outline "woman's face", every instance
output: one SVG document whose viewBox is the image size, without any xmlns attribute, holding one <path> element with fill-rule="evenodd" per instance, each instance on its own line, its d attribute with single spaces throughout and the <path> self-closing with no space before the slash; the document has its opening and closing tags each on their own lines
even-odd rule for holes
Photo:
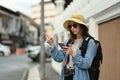
<svg viewBox="0 0 120 80">
<path fill-rule="evenodd" d="M 72 33 L 76 35 L 80 35 L 81 33 L 81 29 L 79 24 L 72 21 L 70 21 L 68 27 L 68 28 Z"/>
</svg>

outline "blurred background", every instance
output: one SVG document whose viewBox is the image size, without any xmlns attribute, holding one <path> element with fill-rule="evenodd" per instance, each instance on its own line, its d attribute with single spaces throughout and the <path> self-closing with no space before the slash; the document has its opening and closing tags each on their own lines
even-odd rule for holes
<svg viewBox="0 0 120 80">
<path fill-rule="evenodd" d="M 44 0 L 44 27 L 45 31 L 49 33 L 50 35 L 54 37 L 55 42 L 56 46 L 58 42 L 61 42 L 67 39 L 69 35 L 69 31 L 68 33 L 63 27 L 63 24 L 65 20 L 69 18 L 71 14 L 76 13 L 82 14 L 85 16 L 85 20 L 87 25 L 89 29 L 89 33 L 94 37 L 101 42 L 103 53 L 103 62 L 101 66 L 100 80 L 120 80 L 119 72 L 120 62 L 119 58 L 120 56 L 120 26 L 120 0 L 68 0 Z M 13 65 L 12 61 L 13 62 L 15 62 L 14 67 L 14 68 L 18 68 L 20 66 L 16 66 L 20 61 L 18 60 L 22 60 L 24 64 L 23 68 L 28 67 L 30 67 L 37 64 L 37 65 L 40 63 L 33 63 L 39 61 L 40 47 L 40 30 L 42 26 L 41 25 L 41 0 L 0 0 L 0 64 L 4 64 L 0 67 L 0 73 L 4 73 L 2 76 L 7 76 L 5 75 L 9 73 L 4 71 L 9 65 L 9 69 L 11 72 Z M 51 63 L 52 68 L 59 74 L 60 74 L 61 68 L 61 63 L 58 63 L 53 60 L 50 55 L 49 49 L 47 44 L 45 42 L 45 56 Z M 9 80 L 11 79 L 3 78 L 0 76 L 0 80 Z M 31 64 L 30 61 L 34 61 Z"/>
</svg>

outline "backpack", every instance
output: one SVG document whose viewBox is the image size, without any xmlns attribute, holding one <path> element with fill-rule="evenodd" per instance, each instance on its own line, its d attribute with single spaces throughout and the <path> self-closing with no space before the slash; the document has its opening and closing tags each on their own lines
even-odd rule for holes
<svg viewBox="0 0 120 80">
<path fill-rule="evenodd" d="M 81 47 L 78 49 L 81 49 L 82 55 L 84 57 L 86 52 L 88 43 L 90 39 L 93 39 L 94 40 L 97 47 L 96 55 L 93 59 L 92 65 L 91 66 L 88 70 L 90 78 L 90 80 L 98 80 L 99 79 L 100 69 L 99 71 L 100 64 L 102 64 L 103 55 L 101 45 L 99 41 L 94 39 L 93 37 L 89 36 L 88 37 L 84 37 L 83 40 Z"/>
<path fill-rule="evenodd" d="M 84 57 L 86 53 L 88 43 L 90 39 L 93 39 L 94 40 L 97 47 L 96 56 L 94 58 L 91 66 L 88 70 L 90 78 L 90 80 L 98 80 L 99 78 L 100 71 L 99 68 L 101 63 L 102 65 L 103 55 L 101 45 L 99 41 L 94 39 L 93 37 L 89 36 L 88 37 L 84 37 L 83 40 L 82 45 L 78 48 L 80 49 L 82 53 L 82 57 Z M 70 41 L 69 39 L 67 45 L 71 42 Z"/>
</svg>

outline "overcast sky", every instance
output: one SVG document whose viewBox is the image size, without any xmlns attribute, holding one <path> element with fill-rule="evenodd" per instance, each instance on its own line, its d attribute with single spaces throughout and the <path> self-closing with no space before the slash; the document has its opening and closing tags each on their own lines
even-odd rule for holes
<svg viewBox="0 0 120 80">
<path fill-rule="evenodd" d="M 30 9 L 31 5 L 39 4 L 38 3 L 42 0 L 0 0 L 0 5 L 1 5 L 10 9 L 14 11 L 20 11 L 29 16 L 31 13 L 31 7 Z"/>
</svg>

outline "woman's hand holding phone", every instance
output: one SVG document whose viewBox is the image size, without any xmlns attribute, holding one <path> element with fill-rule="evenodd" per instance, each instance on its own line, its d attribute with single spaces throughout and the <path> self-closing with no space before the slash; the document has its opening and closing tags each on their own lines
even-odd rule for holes
<svg viewBox="0 0 120 80">
<path fill-rule="evenodd" d="M 71 47 L 71 45 L 67 46 L 63 43 L 58 43 L 58 44 L 62 49 L 64 51 L 68 54 L 72 56 L 75 56 L 75 54 Z"/>
</svg>

